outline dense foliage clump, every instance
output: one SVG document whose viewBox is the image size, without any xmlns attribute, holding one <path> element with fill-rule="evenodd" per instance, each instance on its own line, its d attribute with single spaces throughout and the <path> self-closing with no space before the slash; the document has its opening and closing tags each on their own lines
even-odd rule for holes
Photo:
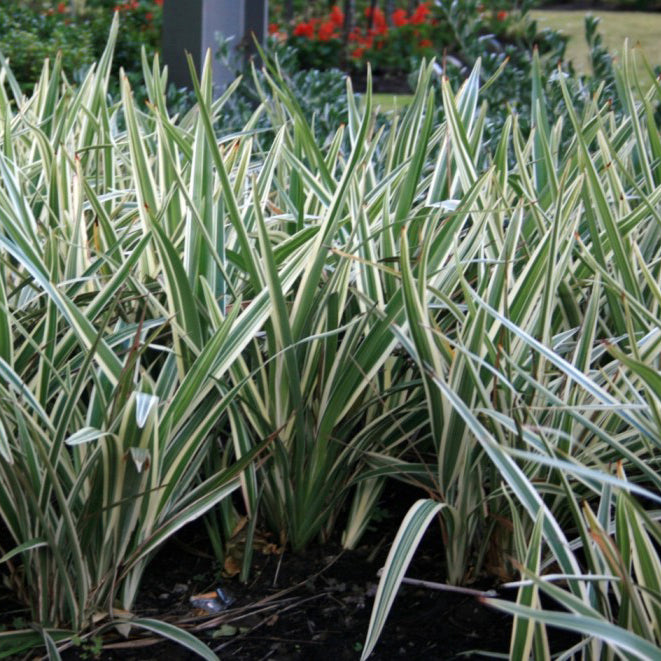
<svg viewBox="0 0 661 661">
<path fill-rule="evenodd" d="M 418 490 L 391 548 L 377 592 L 362 658 L 373 650 L 412 556 L 427 528 L 443 553 L 442 573 L 452 585 L 496 579 L 518 595 L 515 602 L 484 596 L 487 603 L 513 615 L 511 658 L 548 657 L 550 628 L 566 628 L 580 637 L 569 653 L 587 659 L 619 655 L 655 660 L 661 640 L 661 529 L 658 510 L 661 498 L 661 134 L 656 120 L 661 94 L 653 74 L 640 90 L 637 53 L 625 49 L 621 63 L 599 60 L 613 79 L 597 87 L 562 70 L 552 79 L 538 50 L 530 54 L 525 105 L 495 108 L 488 99 L 501 78 L 484 71 L 489 56 L 478 58 L 464 79 L 423 60 L 410 104 L 400 112 L 377 116 L 369 75 L 364 96 L 331 72 L 328 79 L 288 71 L 266 54 L 263 69 L 251 71 L 248 101 L 239 80 L 214 97 L 210 55 L 193 82 L 190 110 L 172 114 L 158 61 L 143 63 L 143 103 L 137 102 L 128 76 L 115 81 L 119 95 L 110 94 L 118 21 L 96 67 L 75 86 L 57 75 L 61 62 L 46 63 L 32 89 L 25 93 L 6 60 L 0 63 L 0 311 L 0 556 L 7 584 L 29 612 L 34 628 L 0 632 L 2 655 L 42 646 L 53 657 L 80 634 L 92 640 L 110 630 L 145 629 L 177 640 L 209 660 L 217 657 L 189 632 L 132 613 L 145 570 L 156 551 L 184 525 L 202 517 L 219 561 L 243 524 L 246 538 L 239 573 L 248 580 L 254 538 L 268 528 L 277 548 L 300 551 L 336 536 L 347 549 L 359 543 L 392 479 Z M 299 96 L 298 90 L 330 89 L 323 112 Z"/>
</svg>

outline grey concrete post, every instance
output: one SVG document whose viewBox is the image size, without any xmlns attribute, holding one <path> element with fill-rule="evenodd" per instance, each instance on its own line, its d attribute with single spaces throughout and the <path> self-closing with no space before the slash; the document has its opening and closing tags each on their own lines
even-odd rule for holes
<svg viewBox="0 0 661 661">
<path fill-rule="evenodd" d="M 163 24 L 162 47 L 163 60 L 169 69 L 169 80 L 179 87 L 190 87 L 191 82 L 185 52 L 190 51 L 199 74 L 207 49 L 211 48 L 213 54 L 218 50 L 217 33 L 222 34 L 224 38 L 233 37 L 231 44 L 233 48 L 252 50 L 252 32 L 261 43 L 267 32 L 268 10 L 268 0 L 165 0 L 163 7 Z M 234 74 L 217 60 L 214 63 L 214 83 L 218 90 L 222 90 L 234 78 Z"/>
</svg>

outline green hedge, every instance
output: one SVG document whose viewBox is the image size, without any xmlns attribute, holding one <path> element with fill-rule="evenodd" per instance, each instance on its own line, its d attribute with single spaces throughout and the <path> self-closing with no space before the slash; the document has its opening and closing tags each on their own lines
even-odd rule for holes
<svg viewBox="0 0 661 661">
<path fill-rule="evenodd" d="M 0 52 L 11 62 L 12 70 L 18 81 L 27 89 L 31 89 L 38 77 L 45 58 L 53 60 L 60 53 L 62 60 L 62 67 L 65 74 L 75 81 L 79 80 L 92 63 L 100 57 L 104 50 L 115 7 L 119 9 L 122 27 L 121 34 L 118 39 L 113 69 L 115 73 L 122 67 L 132 76 L 134 71 L 139 70 L 141 47 L 145 47 L 150 58 L 159 46 L 161 23 L 161 11 L 159 4 L 150 0 L 121 4 L 113 2 L 88 2 L 78 13 L 74 13 L 69 3 L 38 3 L 21 0 L 9 0 L 0 4 Z"/>
</svg>

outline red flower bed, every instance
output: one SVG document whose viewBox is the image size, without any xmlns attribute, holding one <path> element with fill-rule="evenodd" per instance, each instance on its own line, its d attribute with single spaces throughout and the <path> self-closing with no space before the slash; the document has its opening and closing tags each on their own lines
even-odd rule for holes
<svg viewBox="0 0 661 661">
<path fill-rule="evenodd" d="M 434 19 L 430 2 L 422 2 L 410 14 L 404 9 L 397 9 L 388 18 L 381 9 L 368 7 L 348 35 L 348 43 L 344 44 L 345 17 L 341 7 L 334 5 L 327 16 L 299 21 L 288 30 L 275 23 L 269 25 L 269 34 L 296 47 L 301 66 L 305 68 L 356 67 L 369 61 L 376 72 L 408 70 L 412 68 L 410 60 L 432 55 L 443 38 L 441 25 Z"/>
</svg>

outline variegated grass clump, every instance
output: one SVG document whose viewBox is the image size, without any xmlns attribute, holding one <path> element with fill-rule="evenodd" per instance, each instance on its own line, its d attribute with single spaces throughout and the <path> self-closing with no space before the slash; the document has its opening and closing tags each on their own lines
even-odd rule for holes
<svg viewBox="0 0 661 661">
<path fill-rule="evenodd" d="M 0 94 L 0 308 L 0 521 L 3 528 L 0 556 L 12 588 L 27 605 L 40 629 L 0 634 L 2 654 L 13 654 L 40 641 L 52 651 L 57 641 L 69 639 L 73 633 L 126 623 L 172 637 L 212 659 L 216 657 L 190 635 L 167 624 L 132 617 L 131 611 L 146 562 L 164 540 L 242 487 L 241 473 L 270 441 L 259 442 L 211 474 L 201 470 L 208 457 L 232 447 L 222 422 L 237 393 L 224 375 L 271 313 L 267 295 L 225 308 L 226 265 L 224 225 L 225 199 L 219 201 L 221 185 L 235 201 L 227 172 L 246 163 L 246 147 L 221 154 L 217 141 L 206 143 L 205 112 L 177 121 L 166 115 L 163 74 L 146 75 L 152 109 L 136 109 L 126 80 L 121 103 L 109 106 L 107 90 L 113 48 L 118 29 L 116 18 L 105 55 L 76 89 L 61 82 L 59 61 L 46 65 L 31 98 L 23 95 L 6 62 L 2 62 Z M 212 104 L 209 70 L 202 81 L 201 108 L 216 113 L 224 99 Z"/>
<path fill-rule="evenodd" d="M 449 582 L 462 583 L 486 570 L 508 579 L 514 567 L 523 574 L 517 603 L 491 602 L 515 614 L 512 656 L 549 656 L 546 624 L 594 631 L 575 650 L 583 655 L 646 654 L 659 642 L 659 527 L 659 352 L 661 139 L 653 116 L 661 91 L 637 91 L 628 54 L 618 81 L 626 114 L 616 118 L 597 96 L 578 118 L 567 93 L 567 116 L 549 126 L 538 66 L 533 77 L 534 132 L 524 136 L 512 115 L 493 154 L 481 148 L 489 108 L 480 104 L 480 65 L 455 94 L 448 79 L 435 86 L 434 64 L 422 67 L 413 104 L 389 126 L 376 129 L 370 92 L 361 101 L 348 90 L 348 124 L 319 142 L 275 64 L 264 75 L 271 94 L 239 134 L 224 135 L 216 120 L 233 87 L 214 101 L 209 60 L 195 87 L 198 103 L 185 117 L 170 117 L 165 102 L 166 73 L 144 64 L 148 106 L 139 109 L 125 80 L 120 103 L 110 106 L 106 94 L 116 24 L 106 54 L 77 89 L 62 86 L 56 61 L 27 99 L 3 62 L 0 107 L 0 517 L 12 540 L 0 549 L 13 586 L 43 630 L 0 635 L 15 652 L 39 639 L 51 650 L 74 632 L 130 623 L 176 638 L 210 658 L 209 650 L 183 632 L 130 614 L 146 563 L 159 544 L 190 520 L 206 513 L 211 545 L 220 553 L 241 512 L 250 518 L 248 545 L 260 514 L 283 542 L 298 550 L 332 533 L 349 498 L 344 546 L 357 544 L 388 476 L 420 485 L 430 497 L 414 505 L 395 542 L 379 590 L 364 656 L 372 649 L 421 533 L 438 518 Z M 262 153 L 255 126 L 265 112 L 274 131 L 269 150 Z M 555 598 L 569 613 L 540 610 L 540 590 Z"/>
<path fill-rule="evenodd" d="M 401 278 L 407 325 L 392 328 L 420 369 L 437 456 L 437 466 L 427 466 L 436 496 L 416 503 L 402 523 L 381 578 L 363 656 L 369 657 L 420 538 L 431 522 L 440 517 L 450 582 L 461 582 L 484 566 L 495 546 L 501 559 L 503 580 L 512 566 L 522 577 L 502 589 L 518 587 L 517 603 L 494 597 L 484 601 L 515 616 L 509 658 L 550 659 L 548 626 L 577 632 L 581 640 L 562 658 L 659 658 L 661 638 L 661 529 L 659 525 L 661 438 L 661 288 L 661 137 L 655 116 L 661 96 L 657 80 L 647 92 L 638 88 L 633 52 L 626 50 L 617 78 L 624 114 L 618 117 L 596 96 L 579 118 L 563 80 L 559 80 L 568 113 L 550 126 L 538 68 L 533 77 L 533 132 L 521 136 L 516 117 L 510 117 L 489 167 L 480 167 L 479 143 L 472 128 L 480 117 L 461 102 L 478 85 L 469 80 L 455 99 L 444 82 L 443 97 L 447 119 L 425 204 L 452 205 L 454 212 L 427 225 L 420 237 L 419 256 L 412 259 L 405 235 L 401 243 Z M 542 609 L 540 595 L 553 598 L 559 610 Z M 560 148 L 565 121 L 572 133 L 568 148 Z M 478 530 L 490 543 L 490 550 L 476 543 Z M 374 463 L 387 467 L 391 458 L 374 456 Z M 449 247 L 440 262 L 436 257 L 444 240 Z M 413 475 L 422 472 L 415 463 L 408 469 Z"/>
<path fill-rule="evenodd" d="M 396 458 L 407 453 L 426 424 L 424 401 L 411 360 L 396 349 L 391 324 L 405 322 L 398 272 L 392 265 L 405 219 L 418 212 L 417 191 L 428 154 L 438 146 L 430 105 L 422 91 L 396 131 L 376 133 L 370 93 L 363 102 L 349 93 L 349 123 L 319 145 L 276 66 L 266 78 L 276 99 L 259 107 L 241 133 L 223 136 L 215 120 L 235 86 L 214 101 L 209 58 L 200 80 L 193 76 L 198 105 L 184 117 L 170 117 L 165 102 L 166 73 L 144 63 L 148 106 L 138 109 L 125 79 L 118 104 L 108 102 L 107 87 L 117 23 L 103 58 L 76 89 L 61 81 L 59 62 L 47 63 L 31 97 L 24 96 L 7 63 L 2 61 L 0 191 L 0 519 L 7 532 L 0 555 L 16 594 L 28 605 L 41 630 L 0 634 L 0 642 L 13 653 L 41 641 L 51 650 L 76 632 L 98 632 L 109 626 L 138 626 L 171 636 L 207 655 L 191 636 L 130 614 L 147 561 L 162 542 L 188 522 L 220 506 L 207 522 L 219 554 L 239 515 L 228 495 L 239 491 L 253 533 L 259 512 L 284 542 L 297 550 L 332 533 L 344 503 L 354 492 L 344 545 L 357 543 L 386 479 L 378 472 L 365 476 L 368 451 Z M 268 112 L 275 136 L 267 154 L 256 148 L 255 123 Z M 431 68 L 421 73 L 421 91 L 430 86 Z"/>
</svg>

